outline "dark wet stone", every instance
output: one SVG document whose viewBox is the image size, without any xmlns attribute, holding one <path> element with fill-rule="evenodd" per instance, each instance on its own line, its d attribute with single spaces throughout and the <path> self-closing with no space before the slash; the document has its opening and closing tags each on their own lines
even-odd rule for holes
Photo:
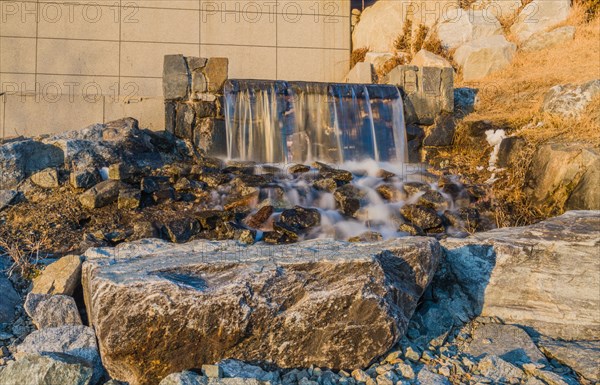
<svg viewBox="0 0 600 385">
<path fill-rule="evenodd" d="M 471 233 L 476 231 L 481 221 L 480 215 L 479 211 L 475 208 L 463 208 L 453 211 L 444 211 L 444 218 L 449 225 L 457 228 L 457 229 L 466 231 Z"/>
<path fill-rule="evenodd" d="M 98 184 L 80 195 L 79 200 L 83 207 L 89 209 L 102 208 L 117 201 L 121 189 L 131 188 L 120 181 L 107 180 Z"/>
<path fill-rule="evenodd" d="M 336 181 L 334 179 L 330 178 L 324 178 L 316 180 L 313 184 L 313 187 L 318 190 L 323 191 L 331 192 L 332 193 L 337 189 L 338 185 Z"/>
<path fill-rule="evenodd" d="M 198 221 L 194 219 L 188 218 L 182 218 L 170 222 L 164 225 L 162 229 L 162 233 L 164 238 L 174 243 L 183 243 L 189 241 L 191 237 L 195 235 L 200 231 L 200 227 Z"/>
<path fill-rule="evenodd" d="M 132 189 L 124 189 L 119 192 L 118 201 L 118 209 L 129 210 L 136 209 L 140 207 L 141 199 L 141 194 L 140 190 L 131 188 Z"/>
<path fill-rule="evenodd" d="M 234 214 L 226 211 L 216 210 L 208 210 L 196 213 L 196 218 L 200 223 L 202 230 L 213 230 L 224 223 L 228 222 L 234 218 Z"/>
<path fill-rule="evenodd" d="M 268 205 L 261 208 L 255 213 L 246 218 L 245 223 L 250 227 L 255 228 L 259 228 L 270 218 L 274 211 L 273 206 Z"/>
<path fill-rule="evenodd" d="M 290 242 L 297 242 L 299 239 L 299 230 L 285 223 L 280 221 L 277 221 L 273 223 L 273 228 L 276 232 L 281 234 L 285 236 L 286 239 Z"/>
<path fill-rule="evenodd" d="M 381 197 L 387 201 L 396 202 L 401 201 L 404 196 L 404 192 L 399 190 L 397 187 L 392 184 L 382 184 L 375 189 Z"/>
<path fill-rule="evenodd" d="M 447 202 L 443 195 L 439 192 L 434 190 L 429 190 L 431 191 L 427 191 L 418 199 L 417 204 L 439 210 L 447 206 Z"/>
<path fill-rule="evenodd" d="M 355 216 L 359 209 L 361 205 L 361 201 L 366 194 L 356 187 L 352 185 L 345 185 L 338 188 L 334 193 L 334 197 L 341 212 L 345 215 L 351 217 Z"/>
<path fill-rule="evenodd" d="M 382 169 L 379 169 L 377 173 L 377 177 L 380 178 L 387 180 L 393 178 L 397 176 L 395 173 Z"/>
<path fill-rule="evenodd" d="M 272 231 L 270 232 L 265 232 L 264 237 L 264 241 L 269 244 L 288 244 L 293 243 L 297 241 L 297 235 L 290 238 L 287 233 L 281 233 L 276 231 Z"/>
<path fill-rule="evenodd" d="M 436 211 L 428 207 L 419 206 L 415 205 L 404 205 L 400 210 L 400 214 L 413 224 L 425 230 L 432 229 L 438 227 L 442 225 L 442 219 L 438 215 Z"/>
<path fill-rule="evenodd" d="M 410 196 L 423 192 L 430 191 L 431 187 L 427 184 L 422 182 L 407 182 L 403 184 L 403 188 L 406 193 Z"/>
<path fill-rule="evenodd" d="M 92 169 L 76 170 L 71 171 L 69 178 L 70 183 L 72 187 L 79 189 L 88 189 L 92 187 L 98 183 L 102 181 L 101 175 L 96 168 L 90 168 Z"/>
<path fill-rule="evenodd" d="M 163 190 L 167 188 L 171 187 L 170 178 L 163 176 L 151 176 L 142 178 L 141 183 L 141 189 L 144 193 L 151 194 L 160 190 Z"/>
<path fill-rule="evenodd" d="M 359 236 L 349 238 L 348 242 L 375 242 L 382 241 L 383 237 L 380 233 L 376 232 L 369 231 L 364 233 Z"/>
<path fill-rule="evenodd" d="M 339 184 L 343 184 L 348 183 L 352 181 L 354 177 L 352 173 L 348 171 L 336 169 L 321 169 L 319 173 L 319 178 L 330 178 L 334 180 Z"/>
<path fill-rule="evenodd" d="M 238 197 L 231 197 L 228 202 L 224 207 L 225 210 L 230 211 L 241 213 L 246 213 L 250 212 L 255 205 L 258 199 L 258 192 L 254 192 L 244 196 Z"/>
<path fill-rule="evenodd" d="M 404 223 L 399 225 L 399 227 L 398 231 L 408 233 L 409 235 L 416 236 L 425 236 L 425 232 L 419 227 L 413 224 L 409 223 Z"/>
<path fill-rule="evenodd" d="M 297 174 L 306 173 L 310 171 L 311 169 L 310 167 L 302 164 L 297 164 L 292 166 L 291 166 L 286 170 L 289 172 L 293 174 Z"/>
<path fill-rule="evenodd" d="M 321 215 L 317 209 L 305 208 L 296 205 L 294 208 L 283 211 L 279 219 L 279 221 L 290 227 L 294 232 L 300 232 L 313 227 L 319 226 L 321 222 Z"/>
<path fill-rule="evenodd" d="M 228 175 L 219 173 L 214 173 L 210 172 L 212 173 L 207 173 L 198 175 L 198 180 L 207 184 L 210 188 L 215 188 L 221 185 L 223 185 L 229 182 L 230 178 Z"/>
</svg>

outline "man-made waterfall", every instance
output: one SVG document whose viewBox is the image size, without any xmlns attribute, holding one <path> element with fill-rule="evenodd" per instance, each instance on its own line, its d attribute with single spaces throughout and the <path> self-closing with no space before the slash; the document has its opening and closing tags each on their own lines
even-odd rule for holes
<svg viewBox="0 0 600 385">
<path fill-rule="evenodd" d="M 227 153 L 228 158 L 271 163 L 305 162 L 320 161 L 330 163 L 338 163 L 368 159 L 384 162 L 403 162 L 407 160 L 406 135 L 402 97 L 397 87 L 388 85 L 359 85 L 274 81 L 230 80 L 225 84 L 225 106 Z"/>
</svg>

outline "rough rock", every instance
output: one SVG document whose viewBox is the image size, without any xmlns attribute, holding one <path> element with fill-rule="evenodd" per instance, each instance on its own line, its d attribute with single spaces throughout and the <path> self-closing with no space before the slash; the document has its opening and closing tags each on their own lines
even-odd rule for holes
<svg viewBox="0 0 600 385">
<path fill-rule="evenodd" d="M 171 245 L 155 240 L 120 245 L 117 250 L 88 249 L 84 270 L 84 294 L 91 322 L 97 332 L 104 363 L 112 378 L 138 385 L 152 384 L 167 374 L 216 362 L 223 358 L 268 361 L 284 368 L 316 366 L 334 368 L 352 368 L 365 366 L 392 347 L 404 333 L 417 301 L 437 266 L 440 250 L 436 240 L 424 238 L 404 238 L 373 244 L 349 244 L 342 242 L 317 240 L 291 246 L 256 245 L 242 249 L 234 243 L 198 241 L 182 245 Z"/>
<path fill-rule="evenodd" d="M 478 365 L 478 369 L 483 376 L 495 383 L 514 383 L 524 378 L 525 374 L 521 369 L 502 359 L 494 355 L 490 355 L 481 360 Z"/>
<path fill-rule="evenodd" d="M 424 207 L 415 205 L 404 205 L 400 210 L 400 212 L 404 218 L 405 218 L 413 224 L 424 230 L 432 229 L 438 227 L 442 225 L 442 219 L 438 216 L 436 211 L 428 207 Z"/>
<path fill-rule="evenodd" d="M 543 50 L 544 49 L 573 40 L 575 35 L 576 29 L 574 26 L 563 26 L 555 29 L 549 32 L 539 32 L 533 35 L 523 43 L 521 50 L 527 52 Z"/>
<path fill-rule="evenodd" d="M 362 199 L 366 196 L 366 193 L 361 190 L 353 185 L 345 185 L 335 190 L 334 195 L 335 200 L 340 210 L 343 214 L 347 216 L 352 217 L 356 215 L 360 208 Z"/>
<path fill-rule="evenodd" d="M 492 13 L 485 10 L 465 10 L 458 8 L 450 10 L 444 19 L 436 26 L 435 30 L 444 48 L 448 50 L 454 49 L 473 40 L 496 35 L 502 35 L 502 27 L 499 21 Z"/>
<path fill-rule="evenodd" d="M 228 77 L 228 73 L 229 59 L 225 58 L 211 57 L 208 61 L 204 70 L 204 74 L 205 74 L 209 92 L 217 92 L 221 90 L 224 84 Z"/>
<path fill-rule="evenodd" d="M 306 230 L 320 225 L 321 221 L 321 216 L 320 212 L 316 209 L 305 208 L 297 206 L 292 209 L 284 210 L 279 218 L 279 221 L 284 223 L 289 226 L 293 229 L 298 232 Z"/>
<path fill-rule="evenodd" d="M 93 168 L 89 169 L 78 170 L 76 169 L 71 171 L 69 178 L 69 182 L 73 188 L 82 189 L 88 189 L 92 187 L 98 183 L 102 181 L 101 175 L 97 169 Z"/>
<path fill-rule="evenodd" d="M 466 239 L 448 239 L 442 242 L 446 249 L 445 260 L 440 271 L 450 270 L 436 278 L 431 286 L 434 296 L 450 291 L 453 295 L 441 301 L 437 306 L 446 306 L 451 313 L 446 316 L 452 318 L 462 318 L 462 323 L 475 316 L 498 317 L 506 323 L 526 326 L 541 334 L 554 338 L 569 340 L 597 340 L 600 323 L 600 298 L 596 295 L 600 290 L 596 272 L 600 269 L 600 262 L 597 257 L 597 246 L 600 241 L 600 235 L 597 230 L 600 225 L 600 211 L 573 211 L 528 227 L 499 229 L 476 234 Z"/>
<path fill-rule="evenodd" d="M 33 282 L 33 287 L 30 293 L 39 294 L 46 294 L 67 295 L 72 296 L 77 286 L 79 285 L 81 276 L 81 260 L 79 256 L 71 255 L 60 259 L 46 267 L 42 274 L 35 278 Z"/>
<path fill-rule="evenodd" d="M 451 1 L 441 0 L 436 2 L 436 7 L 424 7 L 421 3 L 408 0 L 379 0 L 369 7 L 368 7 L 361 13 L 360 20 L 354 28 L 352 36 L 352 46 L 356 49 L 364 47 L 368 48 L 373 52 L 394 52 L 394 41 L 402 34 L 405 21 L 409 16 L 415 21 L 412 25 L 413 30 L 416 30 L 421 24 L 430 28 L 441 18 L 445 17 L 449 8 L 456 9 L 456 2 Z"/>
<path fill-rule="evenodd" d="M 369 84 L 373 83 L 373 68 L 371 63 L 365 62 L 359 62 L 352 68 L 346 77 L 345 80 L 346 83 L 361 84 Z"/>
<path fill-rule="evenodd" d="M 29 293 L 24 305 L 24 309 L 31 318 L 38 329 L 68 325 L 81 325 L 82 323 L 75 301 L 72 297 L 63 295 L 57 295 L 37 294 Z"/>
<path fill-rule="evenodd" d="M 21 303 L 21 299 L 19 295 L 13 287 L 12 283 L 0 273 L 0 293 L 2 293 L 2 299 L 0 302 L 0 323 L 8 323 L 12 322 L 16 314 L 15 309 L 16 306 Z"/>
<path fill-rule="evenodd" d="M 79 200 L 82 206 L 88 209 L 92 209 L 101 208 L 117 201 L 118 199 L 120 190 L 125 189 L 125 185 L 119 181 L 107 180 L 99 183 L 79 196 Z"/>
<path fill-rule="evenodd" d="M 36 354 L 29 354 L 16 361 L 12 361 L 4 370 L 0 371 L 0 384 L 5 385 L 86 385 L 94 384 L 91 381 L 93 370 L 85 361 L 66 354 L 46 353 L 42 355 Z"/>
<path fill-rule="evenodd" d="M 560 23 L 567 19 L 571 9 L 571 0 L 554 0 L 550 1 L 540 0 L 533 0 L 522 9 L 511 28 L 511 32 L 516 36 L 518 40 L 522 42 L 527 40 L 534 34 L 538 32 L 547 30 L 551 27 Z"/>
<path fill-rule="evenodd" d="M 424 67 L 452 67 L 451 63 L 446 59 L 429 51 L 422 49 L 415 54 L 409 65 Z"/>
<path fill-rule="evenodd" d="M 0 190 L 0 211 L 4 210 L 4 209 L 16 204 L 22 199 L 22 195 L 20 192 L 13 190 Z"/>
<path fill-rule="evenodd" d="M 597 148 L 579 143 L 548 143 L 539 147 L 533 156 L 526 179 L 527 183 L 526 191 L 534 205 L 562 208 L 574 210 L 600 210 L 600 192 L 597 187 L 600 183 L 600 152 Z"/>
<path fill-rule="evenodd" d="M 118 200 L 118 208 L 122 210 L 132 210 L 136 209 L 140 207 L 141 199 L 141 191 L 136 189 L 123 189 L 119 191 Z"/>
<path fill-rule="evenodd" d="M 538 344 L 543 352 L 550 358 L 554 359 L 572 369 L 578 374 L 589 381 L 597 382 L 600 381 L 600 341 L 571 341 L 573 342 L 554 340 L 546 338 L 542 338 Z"/>
<path fill-rule="evenodd" d="M 67 354 L 81 359 L 93 369 L 92 379 L 90 385 L 97 384 L 104 375 L 104 371 L 98 350 L 95 333 L 92 328 L 80 325 L 68 325 L 54 328 L 47 328 L 36 331 L 26 337 L 24 341 L 18 346 L 15 355 L 18 358 L 31 354 L 41 354 L 52 353 Z"/>
<path fill-rule="evenodd" d="M 15 188 L 28 177 L 37 172 L 52 167 L 57 167 L 63 164 L 64 160 L 64 153 L 60 148 L 30 139 L 25 139 L 0 145 L 0 170 L 3 170 L 0 174 L 0 186 L 5 189 L 11 189 Z"/>
<path fill-rule="evenodd" d="M 43 188 L 56 188 L 60 186 L 58 172 L 56 168 L 49 168 L 44 170 L 43 170 L 36 173 L 31 176 L 31 181 L 35 184 Z"/>
<path fill-rule="evenodd" d="M 484 37 L 473 40 L 459 47 L 456 51 L 454 55 L 455 60 L 462 70 L 463 78 L 466 81 L 472 81 L 479 80 L 494 72 L 500 70 L 510 64 L 516 51 L 516 45 L 507 41 L 505 37 L 501 35 L 493 35 L 495 36 Z"/>
<path fill-rule="evenodd" d="M 280 377 L 277 371 L 270 372 L 264 370 L 260 367 L 236 360 L 230 359 L 220 361 L 218 365 L 222 370 L 224 376 L 232 378 L 243 378 L 256 379 L 260 381 L 276 383 L 280 382 Z"/>
<path fill-rule="evenodd" d="M 444 377 L 438 374 L 432 372 L 432 371 L 425 367 L 419 371 L 417 376 L 417 380 L 420 385 L 450 385 L 450 382 Z"/>
<path fill-rule="evenodd" d="M 207 379 L 193 372 L 188 371 L 184 371 L 179 373 L 173 373 L 167 376 L 161 381 L 159 385 L 207 385 Z"/>
<path fill-rule="evenodd" d="M 516 365 L 526 363 L 535 363 L 548 364 L 546 359 L 529 336 L 523 329 L 513 325 L 493 324 L 484 324 L 475 329 L 471 340 L 466 347 L 465 351 L 476 358 L 481 358 L 487 355 L 491 355 L 499 357 L 508 362 Z"/>
<path fill-rule="evenodd" d="M 166 100 L 175 99 L 182 99 L 186 97 L 188 92 L 188 69 L 186 61 L 183 55 L 165 55 L 163 67 L 163 95 Z"/>
<path fill-rule="evenodd" d="M 542 111 L 567 117 L 578 117 L 584 112 L 588 105 L 592 100 L 600 95 L 600 78 L 580 85 L 558 85 L 553 87 L 545 94 Z"/>
</svg>

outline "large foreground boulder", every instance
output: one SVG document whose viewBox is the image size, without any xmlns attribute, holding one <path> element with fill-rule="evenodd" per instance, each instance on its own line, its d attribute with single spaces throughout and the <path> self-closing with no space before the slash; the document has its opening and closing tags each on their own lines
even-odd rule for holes
<svg viewBox="0 0 600 385">
<path fill-rule="evenodd" d="M 451 239 L 444 241 L 446 256 L 443 270 L 448 270 L 444 276 L 434 282 L 432 290 L 443 295 L 444 300 L 434 306 L 442 306 L 451 311 L 450 317 L 463 317 L 463 321 L 474 316 L 498 317 L 506 323 L 522 325 L 549 337 L 567 340 L 600 340 L 600 293 L 598 246 L 600 242 L 600 211 L 574 211 L 529 227 L 499 229 L 484 233 L 479 233 L 465 240 Z"/>
<path fill-rule="evenodd" d="M 511 27 L 511 31 L 519 41 L 525 41 L 535 33 L 549 29 L 549 28 L 562 22 L 568 18 L 571 8 L 571 0 L 533 0 L 521 10 L 515 22 Z"/>
<path fill-rule="evenodd" d="M 456 9 L 450 11 L 448 15 L 437 25 L 435 30 L 444 48 L 449 50 L 454 49 L 466 43 L 479 38 L 502 34 L 502 27 L 500 23 L 494 15 L 486 10 L 470 10 Z"/>
<path fill-rule="evenodd" d="M 98 337 L 103 362 L 111 377 L 135 385 L 155 384 L 169 374 L 230 358 L 248 361 L 267 361 L 285 368 L 316 366 L 338 369 L 364 367 L 391 348 L 405 332 L 418 300 L 435 272 L 441 252 L 436 240 L 422 238 L 406 238 L 371 244 L 352 244 L 334 241 L 311 241 L 292 246 L 256 245 L 242 248 L 234 243 L 199 241 L 181 245 L 171 245 L 154 239 L 121 245 L 116 249 L 89 249 L 83 269 L 84 292 L 89 317 Z"/>
</svg>

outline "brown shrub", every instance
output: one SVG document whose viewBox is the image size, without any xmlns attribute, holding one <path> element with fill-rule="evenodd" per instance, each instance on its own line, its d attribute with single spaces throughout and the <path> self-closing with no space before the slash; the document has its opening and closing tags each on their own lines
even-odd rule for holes
<svg viewBox="0 0 600 385">
<path fill-rule="evenodd" d="M 422 24 L 420 24 L 417 29 L 416 33 L 413 40 L 412 47 L 412 51 L 413 55 L 423 48 L 429 29 L 428 27 Z"/>
<path fill-rule="evenodd" d="M 394 42 L 394 47 L 397 51 L 402 52 L 410 52 L 412 40 L 412 21 L 407 18 L 404 23 L 402 34 L 398 36 Z"/>
<path fill-rule="evenodd" d="M 352 51 L 351 58 L 351 67 L 354 67 L 357 63 L 366 61 L 365 60 L 366 55 L 369 51 L 369 48 L 363 47 L 364 48 L 359 48 Z"/>
</svg>

